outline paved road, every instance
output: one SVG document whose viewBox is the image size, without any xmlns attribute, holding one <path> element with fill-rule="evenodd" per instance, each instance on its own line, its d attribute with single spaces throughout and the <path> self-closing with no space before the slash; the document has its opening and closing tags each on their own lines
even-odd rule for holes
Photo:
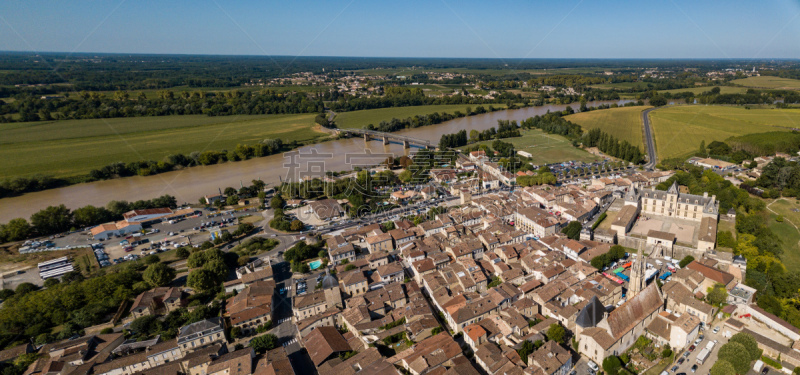
<svg viewBox="0 0 800 375">
<path fill-rule="evenodd" d="M 644 132 L 646 147 L 648 155 L 648 163 L 644 164 L 645 169 L 649 170 L 653 170 L 657 162 L 657 156 L 655 146 L 655 142 L 649 119 L 649 113 L 658 107 L 645 110 L 642 113 L 642 120 L 644 128 Z"/>
</svg>

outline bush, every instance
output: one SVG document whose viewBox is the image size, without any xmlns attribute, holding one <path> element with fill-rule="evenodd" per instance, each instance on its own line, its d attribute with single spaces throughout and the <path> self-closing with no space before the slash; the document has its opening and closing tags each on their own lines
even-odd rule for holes
<svg viewBox="0 0 800 375">
<path fill-rule="evenodd" d="M 618 374 L 620 369 L 622 368 L 622 364 L 620 360 L 617 356 L 609 356 L 604 359 L 602 365 L 603 369 L 606 373 L 610 375 L 614 375 Z"/>
<path fill-rule="evenodd" d="M 758 344 L 754 338 L 748 334 L 743 332 L 741 332 L 734 335 L 730 338 L 729 342 L 735 342 L 741 344 L 745 349 L 751 360 L 756 360 L 760 358 L 762 353 L 762 350 L 758 348 Z"/>
<path fill-rule="evenodd" d="M 679 263 L 679 267 L 681 268 L 685 268 L 688 264 L 695 260 L 694 256 L 688 255 L 682 259 Z"/>
<path fill-rule="evenodd" d="M 176 256 L 181 259 L 187 259 L 190 255 L 190 254 L 189 250 L 184 247 L 181 247 L 176 250 Z"/>
<path fill-rule="evenodd" d="M 250 342 L 250 346 L 257 354 L 262 354 L 277 347 L 279 345 L 277 336 L 273 334 L 267 334 L 253 338 Z"/>
<path fill-rule="evenodd" d="M 710 375 L 728 375 L 735 374 L 736 370 L 731 363 L 725 360 L 719 360 L 713 364 L 710 370 Z"/>
<path fill-rule="evenodd" d="M 742 345 L 736 342 L 729 342 L 719 348 L 718 357 L 720 360 L 729 362 L 738 374 L 745 374 L 749 371 L 750 356 L 746 348 Z M 748 353 L 747 355 L 742 355 L 742 353 Z"/>
</svg>

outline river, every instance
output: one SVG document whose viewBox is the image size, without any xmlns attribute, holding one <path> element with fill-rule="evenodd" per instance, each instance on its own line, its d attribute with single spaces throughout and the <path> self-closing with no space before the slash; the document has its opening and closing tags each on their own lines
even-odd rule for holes
<svg viewBox="0 0 800 375">
<path fill-rule="evenodd" d="M 299 156 L 289 157 L 280 154 L 243 161 L 196 167 L 145 177 L 138 176 L 80 184 L 37 192 L 15 197 L 0 199 L 0 224 L 15 218 L 28 218 L 34 213 L 48 206 L 63 204 L 72 209 L 87 205 L 104 206 L 111 200 L 123 200 L 132 201 L 149 199 L 166 194 L 175 196 L 179 203 L 196 203 L 201 196 L 213 194 L 229 186 L 239 189 L 240 184 L 249 185 L 251 180 L 260 179 L 269 184 L 277 184 L 288 178 L 295 180 L 304 175 L 319 175 L 320 170 L 343 171 L 359 165 L 374 165 L 385 159 L 390 153 L 397 156 L 410 153 L 398 144 L 383 145 L 380 141 L 364 142 L 363 138 L 351 138 L 325 142 L 302 147 L 292 151 Z M 552 111 L 563 111 L 567 105 L 546 105 L 510 110 L 505 110 L 451 120 L 440 124 L 411 129 L 400 130 L 397 134 L 428 140 L 436 145 L 443 134 L 454 133 L 462 129 L 483 131 L 497 125 L 497 120 L 521 120 Z M 621 105 L 631 100 L 588 102 L 589 106 L 617 103 Z"/>
</svg>

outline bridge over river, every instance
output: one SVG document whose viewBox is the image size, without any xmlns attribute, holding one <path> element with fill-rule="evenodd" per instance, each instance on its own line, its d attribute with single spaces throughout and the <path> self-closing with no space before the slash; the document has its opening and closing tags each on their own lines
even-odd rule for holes
<svg viewBox="0 0 800 375">
<path fill-rule="evenodd" d="M 394 142 L 402 144 L 405 148 L 409 148 L 413 146 L 421 148 L 429 149 L 433 148 L 430 141 L 396 134 L 363 129 L 336 129 L 341 134 L 363 136 L 365 141 L 369 141 L 373 139 L 378 140 L 382 140 L 384 145 Z"/>
</svg>

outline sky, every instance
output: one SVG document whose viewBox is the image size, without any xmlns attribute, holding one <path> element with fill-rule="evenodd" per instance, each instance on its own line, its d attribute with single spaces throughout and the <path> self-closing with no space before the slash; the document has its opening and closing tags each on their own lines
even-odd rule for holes
<svg viewBox="0 0 800 375">
<path fill-rule="evenodd" d="M 800 1 L 689 0 L 627 1 L 592 0 L 506 1 L 438 0 L 416 1 L 348 0 L 307 1 L 303 0 L 263 1 L 229 0 L 71 0 L 67 1 L 8 0 L 0 2 L 0 51 L 250 55 L 424 57 L 547 58 L 800 58 Z"/>
</svg>

